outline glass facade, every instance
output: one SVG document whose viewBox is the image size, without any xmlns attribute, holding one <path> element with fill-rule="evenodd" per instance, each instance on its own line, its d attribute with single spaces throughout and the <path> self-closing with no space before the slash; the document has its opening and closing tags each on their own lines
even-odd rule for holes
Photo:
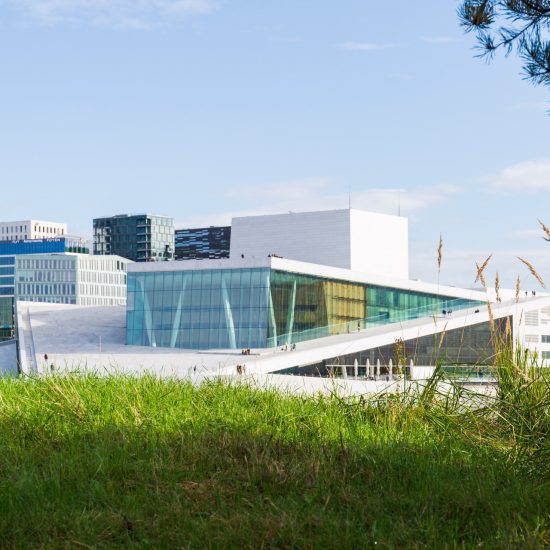
<svg viewBox="0 0 550 550">
<path fill-rule="evenodd" d="M 57 253 L 62 253 L 66 252 L 75 253 L 88 254 L 90 250 L 86 242 L 82 239 L 69 237 L 60 237 L 58 238 L 30 239 L 26 240 L 19 240 L 0 242 L 0 256 L 10 256 L 24 254 Z"/>
<path fill-rule="evenodd" d="M 433 315 L 444 309 L 458 309 L 478 304 L 468 300 L 350 282 L 263 268 L 183 271 L 131 272 L 128 279 L 127 344 L 136 345 L 198 349 L 243 348 L 266 348 L 348 332 L 385 324 Z"/>
<path fill-rule="evenodd" d="M 0 341 L 11 339 L 14 337 L 15 330 L 14 323 L 14 314 L 15 302 L 13 296 L 0 296 Z"/>
<path fill-rule="evenodd" d="M 186 229 L 176 230 L 175 235 L 175 260 L 201 259 L 212 259 L 229 258 L 230 246 L 231 226 L 224 227 L 212 227 L 193 229 Z"/>
<path fill-rule="evenodd" d="M 7 340 L 13 338 L 15 333 L 15 300 L 14 296 L 15 260 L 15 256 L 0 256 L 0 341 Z"/>
<path fill-rule="evenodd" d="M 118 255 L 136 262 L 172 260 L 174 253 L 174 222 L 172 218 L 161 216 L 142 214 L 144 215 L 119 215 L 111 217 L 93 219 L 94 239 L 94 255 Z"/>
<path fill-rule="evenodd" d="M 469 326 L 411 340 L 400 341 L 393 344 L 327 359 L 319 363 L 300 367 L 293 367 L 275 372 L 282 374 L 320 377 L 341 376 L 341 366 L 345 365 L 350 376 L 354 376 L 354 364 L 357 360 L 359 376 L 368 376 L 366 365 L 374 366 L 380 363 L 380 373 L 385 376 L 389 373 L 389 365 L 391 361 L 394 374 L 397 368 L 407 369 L 411 361 L 414 365 L 425 366 L 433 366 L 440 365 L 444 368 L 453 367 L 486 367 L 494 364 L 496 352 L 495 340 L 502 342 L 506 336 L 506 327 L 512 323 L 511 318 L 503 318 L 495 321 L 494 331 L 489 322 L 484 322 Z M 466 369 L 456 371 L 466 373 Z"/>
</svg>

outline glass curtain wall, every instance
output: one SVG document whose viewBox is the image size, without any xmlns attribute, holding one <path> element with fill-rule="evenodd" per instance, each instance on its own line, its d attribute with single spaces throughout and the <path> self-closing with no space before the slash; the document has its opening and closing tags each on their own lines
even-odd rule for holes
<svg viewBox="0 0 550 550">
<path fill-rule="evenodd" d="M 389 323 L 409 320 L 433 315 L 445 310 L 457 310 L 480 303 L 468 300 L 387 287 L 380 287 L 358 283 L 341 281 L 273 270 L 271 277 L 271 297 L 275 322 L 269 325 L 268 347 L 276 346 L 338 334 L 347 333 Z"/>
<path fill-rule="evenodd" d="M 356 371 L 360 377 L 373 376 L 377 373 L 384 376 L 388 374 L 391 361 L 393 374 L 401 372 L 407 373 L 411 361 L 418 366 L 441 366 L 448 375 L 473 375 L 477 377 L 481 371 L 477 367 L 489 367 L 494 365 L 497 349 L 497 342 L 509 341 L 512 323 L 512 317 L 496 320 L 493 327 L 490 322 L 484 322 L 427 336 L 423 336 L 416 339 L 401 341 L 388 345 L 355 353 L 330 358 L 318 363 L 301 367 L 293 367 L 276 372 L 280 374 L 321 377 L 342 376 L 342 367 L 346 370 L 347 376 L 354 376 Z M 357 362 L 357 371 L 354 370 Z"/>
<path fill-rule="evenodd" d="M 127 344 L 135 345 L 199 349 L 242 348 L 265 347 L 268 317 L 269 269 L 240 269 L 236 270 L 218 270 L 141 273 L 128 273 Z"/>
<path fill-rule="evenodd" d="M 250 269 L 128 273 L 127 344 L 134 345 L 197 349 L 244 348 L 258 348 L 273 347 L 358 330 L 389 323 L 430 316 L 444 309 L 459 309 L 477 304 L 467 300 L 329 279 L 262 268 Z"/>
<path fill-rule="evenodd" d="M 13 338 L 15 334 L 15 301 L 14 297 L 15 291 L 14 285 L 15 273 L 15 256 L 0 256 L 0 341 Z"/>
</svg>

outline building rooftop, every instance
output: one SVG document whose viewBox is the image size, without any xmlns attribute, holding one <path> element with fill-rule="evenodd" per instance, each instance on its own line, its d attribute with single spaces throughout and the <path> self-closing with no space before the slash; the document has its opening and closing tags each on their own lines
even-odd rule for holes
<svg viewBox="0 0 550 550">
<path fill-rule="evenodd" d="M 159 214 L 149 213 L 133 213 L 129 214 L 125 214 L 107 215 L 94 217 L 94 219 L 115 218 L 120 218 L 141 217 L 145 216 L 150 217 L 157 217 L 169 219 L 173 219 L 173 217 Z"/>
</svg>

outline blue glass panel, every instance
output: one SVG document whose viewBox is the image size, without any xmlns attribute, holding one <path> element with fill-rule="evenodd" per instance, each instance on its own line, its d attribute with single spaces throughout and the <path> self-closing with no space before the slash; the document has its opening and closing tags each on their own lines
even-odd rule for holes
<svg viewBox="0 0 550 550">
<path fill-rule="evenodd" d="M 135 275 L 131 274 L 128 274 L 127 281 L 127 287 L 128 293 L 133 292 L 136 290 L 136 279 Z"/>
<path fill-rule="evenodd" d="M 0 265 L 15 265 L 15 257 L 11 256 L 6 256 L 8 257 L 0 257 Z"/>
</svg>

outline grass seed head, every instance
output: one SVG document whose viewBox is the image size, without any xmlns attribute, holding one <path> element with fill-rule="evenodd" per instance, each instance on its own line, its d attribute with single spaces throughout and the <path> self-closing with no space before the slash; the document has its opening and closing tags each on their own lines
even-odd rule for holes
<svg viewBox="0 0 550 550">
<path fill-rule="evenodd" d="M 538 220 L 540 225 L 541 225 L 542 229 L 546 236 L 543 236 L 543 239 L 549 242 L 550 242 L 550 228 L 549 228 L 540 220 Z"/>
<path fill-rule="evenodd" d="M 517 258 L 528 268 L 531 274 L 539 283 L 542 287 L 542 288 L 546 288 L 546 286 L 542 278 L 538 273 L 534 267 L 529 261 L 522 258 L 518 256 Z"/>
<path fill-rule="evenodd" d="M 483 286 L 484 289 L 486 289 L 486 285 L 485 280 L 483 274 L 484 271 L 492 257 L 491 253 L 486 259 L 480 267 L 476 262 L 477 273 L 475 281 L 476 282 L 479 280 Z"/>
</svg>

